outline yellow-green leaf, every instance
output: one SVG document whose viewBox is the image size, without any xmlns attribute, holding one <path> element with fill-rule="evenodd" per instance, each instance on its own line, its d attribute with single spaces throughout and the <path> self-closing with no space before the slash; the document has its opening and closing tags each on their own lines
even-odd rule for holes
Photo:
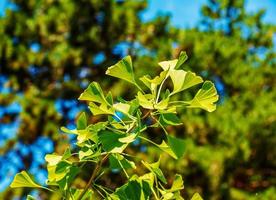
<svg viewBox="0 0 276 200">
<path fill-rule="evenodd" d="M 136 84 L 134 77 L 133 67 L 132 65 L 132 61 L 130 56 L 126 56 L 120 61 L 114 65 L 108 68 L 106 72 L 106 74 L 111 76 L 119 78 L 134 84 Z"/>
<path fill-rule="evenodd" d="M 169 70 L 170 70 L 174 69 L 178 61 L 178 59 L 173 59 L 175 60 L 163 61 L 158 63 L 164 71 Z"/>
<path fill-rule="evenodd" d="M 195 193 L 192 198 L 191 200 L 203 200 L 201 196 L 197 193 Z"/>
<path fill-rule="evenodd" d="M 140 92 L 137 93 L 137 98 L 139 102 L 140 105 L 144 108 L 149 109 L 153 109 L 154 107 L 154 102 L 153 104 L 154 99 L 152 95 L 150 94 L 145 94 L 145 95 Z"/>
<path fill-rule="evenodd" d="M 206 110 L 210 112 L 214 111 L 216 109 L 216 105 L 214 103 L 218 101 L 219 95 L 218 97 L 217 91 L 213 83 L 209 81 L 205 81 L 201 89 L 197 92 L 195 96 L 192 100 L 188 102 L 189 104 L 188 108 L 189 107 L 194 108 L 200 108 Z"/>
<path fill-rule="evenodd" d="M 15 175 L 14 179 L 10 186 L 12 188 L 28 187 L 35 188 L 43 188 L 45 187 L 41 186 L 33 181 L 27 173 L 26 171 L 23 171 Z"/>
<path fill-rule="evenodd" d="M 187 72 L 183 70 L 171 70 L 170 72 L 170 76 L 172 80 L 174 89 L 173 88 L 173 92 L 170 94 L 172 95 L 176 93 L 180 92 L 193 86 L 203 82 L 203 81 L 201 77 L 196 75 L 196 74 L 189 71 Z"/>
<path fill-rule="evenodd" d="M 81 100 L 90 101 L 100 103 L 107 103 L 107 102 L 104 95 L 102 90 L 100 86 L 97 82 L 92 82 L 85 90 L 80 96 L 78 99 Z"/>
</svg>

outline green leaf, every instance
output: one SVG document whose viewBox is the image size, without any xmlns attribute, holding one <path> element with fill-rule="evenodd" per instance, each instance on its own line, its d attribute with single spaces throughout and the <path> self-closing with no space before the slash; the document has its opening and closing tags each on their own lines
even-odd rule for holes
<svg viewBox="0 0 276 200">
<path fill-rule="evenodd" d="M 178 61 L 178 59 L 173 59 L 175 60 L 163 61 L 158 63 L 164 71 L 171 70 L 173 70 L 175 67 Z"/>
<path fill-rule="evenodd" d="M 163 173 L 159 167 L 160 163 L 160 157 L 159 160 L 157 162 L 153 163 L 150 164 L 144 161 L 141 162 L 145 165 L 145 167 L 156 175 L 158 179 L 162 181 L 165 184 L 167 184 L 167 182 L 163 174 Z"/>
<path fill-rule="evenodd" d="M 119 141 L 123 143 L 130 143 L 134 141 L 137 137 L 138 134 L 131 133 L 133 134 L 128 135 L 125 137 L 120 138 Z"/>
<path fill-rule="evenodd" d="M 152 78 L 148 75 L 146 75 L 140 78 L 140 80 L 153 92 L 151 93 L 155 93 L 158 85 L 160 85 L 162 82 L 166 77 L 168 73 L 168 69 L 167 71 L 162 71 L 159 76 L 154 77 L 156 78 L 150 79 Z"/>
<path fill-rule="evenodd" d="M 203 200 L 201 196 L 197 193 L 195 193 L 192 198 L 191 200 Z"/>
<path fill-rule="evenodd" d="M 80 130 L 85 129 L 87 125 L 87 120 L 85 112 L 82 112 L 78 118 L 77 121 L 77 129 Z"/>
<path fill-rule="evenodd" d="M 177 155 L 176 155 L 170 147 L 171 146 L 167 146 L 169 145 L 164 141 L 161 141 L 163 142 L 159 145 L 158 146 L 160 149 L 167 153 L 175 159 L 178 159 Z"/>
<path fill-rule="evenodd" d="M 25 200 L 36 200 L 36 198 L 30 195 L 27 195 L 27 199 Z"/>
<path fill-rule="evenodd" d="M 89 108 L 93 115 L 99 115 L 106 114 L 113 115 L 115 113 L 114 108 L 110 107 L 106 104 L 102 104 L 99 106 L 92 102 L 89 103 Z"/>
<path fill-rule="evenodd" d="M 105 98 L 109 105 L 113 105 L 113 101 L 112 92 L 111 94 L 110 90 L 106 96 L 106 98 Z"/>
<path fill-rule="evenodd" d="M 167 125 L 171 125 L 175 126 L 183 124 L 182 123 L 179 118 L 178 118 L 176 114 L 172 113 L 163 113 L 165 114 L 161 114 L 159 120 L 159 121 L 161 124 L 166 126 Z"/>
<path fill-rule="evenodd" d="M 174 192 L 184 189 L 184 184 L 182 178 L 182 176 L 178 174 L 176 174 L 174 180 L 173 184 L 172 185 L 171 189 L 169 189 L 170 192 Z"/>
<path fill-rule="evenodd" d="M 187 54 L 186 53 L 186 52 L 181 51 L 181 53 L 180 53 L 178 61 L 175 67 L 175 69 L 176 69 L 180 68 L 183 64 L 188 58 Z"/>
<path fill-rule="evenodd" d="M 167 135 L 168 142 L 168 146 L 170 147 L 177 157 L 177 158 L 181 158 L 184 154 L 186 149 L 185 140 L 177 138 L 176 138 L 170 135 Z"/>
<path fill-rule="evenodd" d="M 81 100 L 90 101 L 99 103 L 103 103 L 107 104 L 108 102 L 106 100 L 102 90 L 100 86 L 97 82 L 92 82 L 88 87 L 80 96 L 78 99 Z"/>
<path fill-rule="evenodd" d="M 187 72 L 183 70 L 171 70 L 170 72 L 170 76 L 172 80 L 174 89 L 173 88 L 173 92 L 169 95 L 172 95 L 176 93 L 180 92 L 193 86 L 203 82 L 202 78 L 201 77 L 196 75 L 196 74 L 189 71 Z"/>
<path fill-rule="evenodd" d="M 122 169 L 122 167 L 125 169 L 131 168 L 135 169 L 136 167 L 134 162 L 132 161 L 130 161 L 123 156 L 119 154 L 111 154 L 109 158 L 110 167 L 113 169 Z"/>
<path fill-rule="evenodd" d="M 114 104 L 113 105 L 113 106 L 116 110 L 121 112 L 127 115 L 129 114 L 130 106 L 130 105 L 126 103 L 120 103 L 122 102 Z"/>
<path fill-rule="evenodd" d="M 134 84 L 136 85 L 135 79 L 134 78 L 134 74 L 133 70 L 132 61 L 130 56 L 126 56 L 120 61 L 114 65 L 108 68 L 106 72 L 106 74 L 111 76 L 119 78 Z"/>
<path fill-rule="evenodd" d="M 152 94 L 146 94 L 144 95 L 140 92 L 137 93 L 137 98 L 139 102 L 139 103 L 143 108 L 150 109 L 154 109 L 154 96 L 153 98 Z"/>
<path fill-rule="evenodd" d="M 152 78 L 148 75 L 144 75 L 144 76 L 139 78 L 139 80 L 143 82 L 145 86 L 149 88 L 151 90 L 152 90 L 151 83 L 149 80 Z"/>
<path fill-rule="evenodd" d="M 10 186 L 12 188 L 28 187 L 33 188 L 44 188 L 44 187 L 34 182 L 27 173 L 26 171 L 23 171 L 15 175 L 14 179 Z"/>
<path fill-rule="evenodd" d="M 136 177 L 134 178 L 132 177 L 129 181 L 129 182 L 119 188 L 117 188 L 115 192 L 109 196 L 109 199 L 116 200 L 129 200 L 131 196 L 131 200 L 146 200 L 150 199 L 151 193 L 151 189 L 149 183 L 146 181 L 137 179 Z"/>
<path fill-rule="evenodd" d="M 54 154 L 47 154 L 45 157 L 45 159 L 48 163 L 49 166 L 54 166 L 58 164 L 62 159 L 62 156 Z"/>
<path fill-rule="evenodd" d="M 127 146 L 127 144 L 125 143 L 120 142 L 119 139 L 124 137 L 124 135 L 109 131 L 104 130 L 99 133 L 99 140 L 102 144 L 104 150 L 108 152 L 115 153 L 121 153 Z"/>
<path fill-rule="evenodd" d="M 197 92 L 195 96 L 192 100 L 187 102 L 190 105 L 187 107 L 194 108 L 200 108 L 210 112 L 214 111 L 216 109 L 216 105 L 214 103 L 218 101 L 219 96 L 217 95 L 217 91 L 213 83 L 209 81 L 205 81 L 201 89 Z"/>
<path fill-rule="evenodd" d="M 179 54 L 179 59 L 176 59 L 167 61 L 163 61 L 158 63 L 162 68 L 164 71 L 169 70 L 171 71 L 172 70 L 180 68 L 183 64 L 188 58 L 187 54 L 186 53 L 186 52 L 181 51 L 180 56 Z"/>
<path fill-rule="evenodd" d="M 70 195 L 70 200 L 77 200 L 79 196 L 80 196 L 83 191 L 83 189 L 80 189 L 70 188 L 70 192 L 72 195 L 72 196 Z M 85 193 L 83 197 L 82 196 L 82 200 L 87 200 L 96 199 L 96 195 L 95 197 L 94 192 L 90 189 L 88 189 Z"/>
<path fill-rule="evenodd" d="M 65 132 L 63 133 L 74 134 L 78 134 L 77 130 L 76 129 L 72 130 L 69 129 L 65 127 L 61 127 L 61 131 Z"/>
<path fill-rule="evenodd" d="M 168 98 L 161 100 L 161 101 L 154 105 L 154 108 L 159 110 L 163 110 L 167 109 L 167 108 L 169 104 L 169 98 Z"/>
</svg>

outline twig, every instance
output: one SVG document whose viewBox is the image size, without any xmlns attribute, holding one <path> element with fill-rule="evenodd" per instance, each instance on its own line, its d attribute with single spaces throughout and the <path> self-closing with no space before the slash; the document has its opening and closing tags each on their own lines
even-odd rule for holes
<svg viewBox="0 0 276 200">
<path fill-rule="evenodd" d="M 99 172 L 104 161 L 108 158 L 108 154 L 106 154 L 104 158 L 103 158 L 99 164 L 98 162 L 89 180 L 84 189 L 80 195 L 77 200 L 81 200 L 82 198 L 85 194 L 89 188 L 98 172 Z"/>
</svg>

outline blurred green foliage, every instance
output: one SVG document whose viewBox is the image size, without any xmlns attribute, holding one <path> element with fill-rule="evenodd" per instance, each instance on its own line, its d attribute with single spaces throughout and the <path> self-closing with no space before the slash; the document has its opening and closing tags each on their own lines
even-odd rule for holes
<svg viewBox="0 0 276 200">
<path fill-rule="evenodd" d="M 199 110 L 181 110 L 183 126 L 168 130 L 176 136 L 185 138 L 186 150 L 184 158 L 177 162 L 164 154 L 161 161 L 161 167 L 164 171 L 164 175 L 172 180 L 175 173 L 182 174 L 185 183 L 184 196 L 191 196 L 196 190 L 206 199 L 236 199 L 241 200 L 274 199 L 276 194 L 276 106 L 275 51 L 272 40 L 276 27 L 262 22 L 263 10 L 252 14 L 246 13 L 243 0 L 209 0 L 207 5 L 202 8 L 203 17 L 200 26 L 192 29 L 180 29 L 172 26 L 168 17 L 158 17 L 148 22 L 142 22 L 139 16 L 148 4 L 144 1 L 86 0 L 75 1 L 71 0 L 27 0 L 14 0 L 19 9 L 15 11 L 9 10 L 4 18 L 0 18 L 0 56 L 1 74 L 8 77 L 7 87 L 12 91 L 7 94 L 0 94 L 0 104 L 6 106 L 15 101 L 20 101 L 22 108 L 20 115 L 21 122 L 16 137 L 8 141 L 0 150 L 1 155 L 13 148 L 17 141 L 22 141 L 28 145 L 41 135 L 49 136 L 54 140 L 56 152 L 63 153 L 67 146 L 67 137 L 59 133 L 59 126 L 69 123 L 66 109 L 61 116 L 53 105 L 59 99 L 76 99 L 86 85 L 92 81 L 100 81 L 105 91 L 111 90 L 114 96 L 121 96 L 127 98 L 135 93 L 129 85 L 123 82 L 115 83 L 113 78 L 104 78 L 105 67 L 113 64 L 126 54 L 132 55 L 138 76 L 145 73 L 153 74 L 159 69 L 153 64 L 159 61 L 177 57 L 181 50 L 185 50 L 190 58 L 186 63 L 185 70 L 190 70 L 215 82 L 221 97 L 220 104 L 215 112 L 210 114 Z M 26 190 L 12 190 L 7 188 L 0 198 L 7 199 L 26 194 Z M 122 178 L 116 173 L 105 183 L 114 188 L 123 183 Z M 154 162 L 161 152 L 149 147 L 146 152 L 138 156 L 156 155 L 147 159 Z M 149 132 L 151 139 L 157 142 L 161 141 L 160 130 Z M 84 187 L 89 176 L 78 177 L 79 187 Z M 41 199 L 56 199 L 46 193 L 40 192 Z M 2 122 L 12 121 L 15 117 L 6 115 Z M 24 163 L 27 170 L 31 162 L 30 158 Z M 127 47 L 120 51 L 119 44 L 123 44 Z M 39 44 L 40 48 L 30 48 L 34 44 Z M 99 55 L 103 57 L 102 62 L 97 62 Z M 90 167 L 86 166 L 87 174 L 90 174 Z M 185 99 L 193 95 L 185 93 Z M 98 121 L 93 117 L 90 121 Z"/>
</svg>

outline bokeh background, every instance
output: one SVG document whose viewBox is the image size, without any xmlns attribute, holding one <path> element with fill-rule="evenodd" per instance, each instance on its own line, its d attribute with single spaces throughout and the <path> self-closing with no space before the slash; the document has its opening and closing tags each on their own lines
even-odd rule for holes
<svg viewBox="0 0 276 200">
<path fill-rule="evenodd" d="M 104 75 L 105 70 L 124 56 L 129 55 L 133 57 L 136 74 L 148 73 L 153 74 L 158 71 L 157 62 L 177 57 L 180 51 L 186 51 L 189 57 L 185 69 L 193 71 L 214 82 L 221 98 L 216 111 L 211 113 L 199 110 L 180 110 L 184 126 L 169 129 L 171 133 L 186 140 L 186 152 L 183 159 L 176 161 L 164 154 L 162 158 L 162 168 L 168 180 L 176 173 L 182 174 L 185 184 L 184 197 L 190 197 L 194 192 L 198 192 L 207 200 L 226 200 L 230 199 L 245 200 L 276 200 L 276 57 L 276 0 L 200 0 L 196 1 L 182 0 L 58 0 L 0 0 L 0 199 L 25 199 L 28 191 L 38 199 L 50 199 L 51 195 L 42 191 L 26 189 L 12 190 L 8 187 L 16 173 L 22 170 L 27 170 L 39 184 L 44 184 L 47 177 L 44 156 L 54 151 L 62 153 L 70 143 L 74 148 L 75 138 L 61 133 L 59 126 L 75 127 L 75 118 L 80 111 L 87 110 L 86 105 L 75 100 L 91 81 L 98 81 L 106 91 L 111 90 L 115 96 L 129 97 L 136 93 L 132 86 Z M 139 141 L 132 146 L 138 157 L 156 160 L 161 152 Z M 120 172 L 111 172 L 112 181 L 105 180 L 106 185 L 114 188 L 123 183 Z M 158 141 L 161 130 L 149 133 L 152 139 Z M 81 176 L 76 180 L 81 187 L 87 180 L 88 176 Z M 188 94 L 182 94 L 185 99 Z M 91 173 L 87 167 L 87 174 Z"/>
</svg>

